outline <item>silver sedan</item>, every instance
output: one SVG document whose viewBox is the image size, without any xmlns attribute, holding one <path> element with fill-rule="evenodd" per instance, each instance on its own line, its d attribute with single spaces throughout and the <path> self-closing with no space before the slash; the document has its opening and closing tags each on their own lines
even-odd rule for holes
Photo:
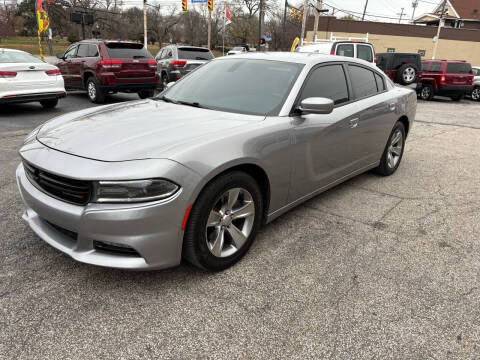
<svg viewBox="0 0 480 360">
<path fill-rule="evenodd" d="M 22 159 L 16 174 L 19 189 L 26 208 L 23 216 L 35 233 L 49 244 L 79 261 L 91 264 L 126 269 L 157 269 L 178 265 L 182 258 L 203 269 L 218 271 L 233 265 L 247 252 L 262 224 L 267 223 L 301 203 L 346 180 L 371 169 L 384 176 L 393 175 L 401 162 L 406 138 L 412 127 L 416 111 L 416 96 L 413 90 L 396 86 L 375 67 L 364 61 L 350 58 L 293 53 L 256 53 L 215 59 L 186 76 L 155 98 L 88 109 L 58 117 L 35 129 L 26 139 L 20 151 Z"/>
</svg>

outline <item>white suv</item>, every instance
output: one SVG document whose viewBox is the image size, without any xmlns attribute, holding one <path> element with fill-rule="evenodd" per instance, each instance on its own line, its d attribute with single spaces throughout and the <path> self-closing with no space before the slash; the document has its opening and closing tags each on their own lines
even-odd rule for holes
<svg viewBox="0 0 480 360">
<path fill-rule="evenodd" d="M 335 55 L 358 58 L 371 63 L 376 63 L 376 56 L 374 48 L 372 44 L 368 42 L 368 33 L 366 38 L 346 38 L 334 37 L 332 33 L 330 40 L 317 40 L 314 42 L 304 42 L 303 46 L 297 47 L 295 51 L 303 53 L 315 53 L 328 55 Z"/>
</svg>

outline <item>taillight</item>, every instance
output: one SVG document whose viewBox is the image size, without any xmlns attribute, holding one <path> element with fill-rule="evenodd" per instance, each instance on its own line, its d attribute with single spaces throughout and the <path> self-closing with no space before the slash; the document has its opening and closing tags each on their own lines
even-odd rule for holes
<svg viewBox="0 0 480 360">
<path fill-rule="evenodd" d="M 335 55 L 335 51 L 333 49 L 330 53 L 330 55 Z"/>
<path fill-rule="evenodd" d="M 0 71 L 0 78 L 11 78 L 16 77 L 17 73 L 18 72 L 8 71 Z"/>
<path fill-rule="evenodd" d="M 101 62 L 101 66 L 106 69 L 110 69 L 114 68 L 116 69 L 121 68 L 122 64 L 122 60 L 116 59 L 112 59 L 114 60 L 102 60 Z"/>
<path fill-rule="evenodd" d="M 377 56 L 375 52 L 374 53 L 374 61 L 375 65 L 377 62 Z"/>
<path fill-rule="evenodd" d="M 184 67 L 186 65 L 186 61 L 182 60 L 176 60 L 172 61 L 172 66 L 175 67 Z"/>
<path fill-rule="evenodd" d="M 148 60 L 148 64 L 149 68 L 156 69 L 157 67 L 157 62 L 154 60 Z"/>
<path fill-rule="evenodd" d="M 55 76 L 60 74 L 62 72 L 57 68 L 55 69 L 45 71 L 46 74 L 50 76 Z"/>
<path fill-rule="evenodd" d="M 445 75 L 442 75 L 440 79 L 441 84 L 442 83 L 445 83 L 446 79 Z"/>
</svg>

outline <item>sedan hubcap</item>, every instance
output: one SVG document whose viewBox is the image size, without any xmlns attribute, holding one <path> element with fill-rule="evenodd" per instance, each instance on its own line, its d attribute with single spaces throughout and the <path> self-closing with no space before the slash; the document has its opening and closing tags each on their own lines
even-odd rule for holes
<svg viewBox="0 0 480 360">
<path fill-rule="evenodd" d="M 95 84 L 92 82 L 91 81 L 88 85 L 88 94 L 91 99 L 95 99 L 96 97 L 96 91 Z"/>
<path fill-rule="evenodd" d="M 396 167 L 399 161 L 402 154 L 403 142 L 403 138 L 402 133 L 400 130 L 396 130 L 393 136 L 388 149 L 387 156 L 387 162 L 388 166 L 392 169 Z"/>
<path fill-rule="evenodd" d="M 252 230 L 255 217 L 255 207 L 253 199 L 250 193 L 246 190 L 242 188 L 234 188 L 227 191 L 219 197 L 209 215 L 206 227 L 206 239 L 207 247 L 214 256 L 219 257 L 227 257 L 232 255 L 242 248 L 246 242 Z"/>
<path fill-rule="evenodd" d="M 404 81 L 409 82 L 413 81 L 415 77 L 415 69 L 411 68 L 406 68 L 403 74 Z"/>
<path fill-rule="evenodd" d="M 473 90 L 472 95 L 471 95 L 473 100 L 477 100 L 477 102 L 480 98 L 480 88 L 477 88 Z"/>
</svg>

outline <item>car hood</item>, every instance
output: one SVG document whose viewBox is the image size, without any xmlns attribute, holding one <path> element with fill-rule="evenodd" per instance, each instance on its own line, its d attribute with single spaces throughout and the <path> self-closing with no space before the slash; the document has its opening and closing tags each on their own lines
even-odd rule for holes
<svg viewBox="0 0 480 360">
<path fill-rule="evenodd" d="M 53 119 L 42 126 L 37 134 L 37 140 L 46 146 L 66 153 L 86 158 L 104 161 L 122 161 L 155 158 L 173 158 L 176 153 L 238 132 L 239 128 L 263 120 L 264 116 L 245 115 L 204 109 L 169 103 L 159 100 L 140 100 L 94 108 L 72 113 Z"/>
</svg>

